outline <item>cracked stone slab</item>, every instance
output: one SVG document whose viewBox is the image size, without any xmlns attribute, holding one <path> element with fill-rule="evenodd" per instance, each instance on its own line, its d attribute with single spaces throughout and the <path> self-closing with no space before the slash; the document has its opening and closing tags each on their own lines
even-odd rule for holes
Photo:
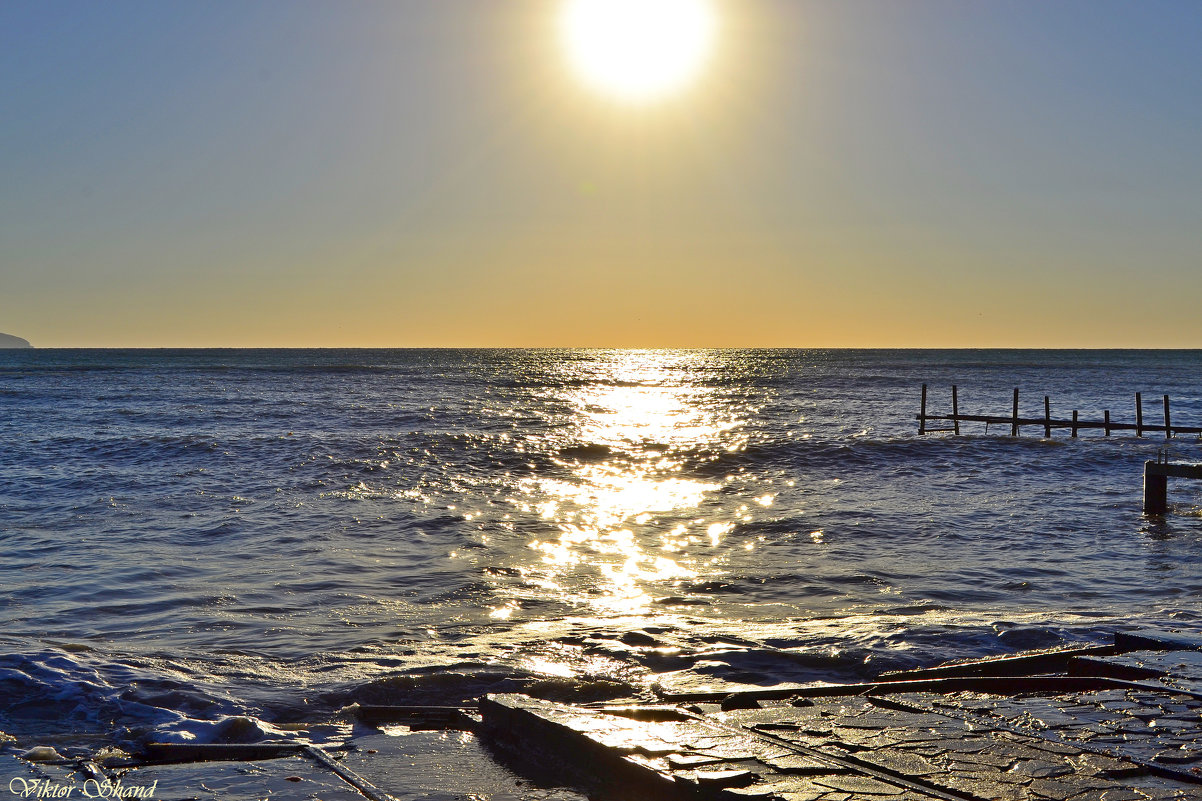
<svg viewBox="0 0 1202 801">
<path fill-rule="evenodd" d="M 758 760 L 777 773 L 786 775 L 803 774 L 817 775 L 824 774 L 830 774 L 834 772 L 831 763 L 822 761 L 804 754 L 792 753 L 777 757 L 762 758 Z"/>
<path fill-rule="evenodd" d="M 727 721 L 699 716 L 682 720 L 641 720 L 605 713 L 604 709 L 578 708 L 517 695 L 491 696 L 480 706 L 486 723 L 491 724 L 495 732 L 521 744 L 529 752 L 555 753 L 557 759 L 576 760 L 578 768 L 592 771 L 597 778 L 608 780 L 619 774 L 651 798 L 756 798 L 768 801 L 805 798 L 814 801 L 846 801 L 878 798 L 893 801 L 946 801 L 946 797 L 907 786 L 905 781 L 874 775 L 874 768 L 845 765 L 779 739 L 761 736 L 752 730 Z M 661 758 L 635 753 L 630 744 L 653 740 L 672 744 L 675 750 Z M 868 712 L 872 705 L 853 704 L 853 713 Z M 776 714 L 790 714 L 795 708 L 787 705 L 776 708 Z M 838 706 L 823 712 L 833 715 Z M 755 721 L 771 720 L 760 715 Z"/>
<path fill-rule="evenodd" d="M 1114 639 L 1116 647 L 1123 652 L 1139 650 L 1174 651 L 1189 650 L 1202 650 L 1202 637 L 1176 632 L 1150 629 L 1133 632 L 1116 632 Z"/>
<path fill-rule="evenodd" d="M 611 757 L 643 770 L 645 781 L 668 786 L 690 798 L 832 801 L 951 799 L 982 801 L 1137 801 L 1202 797 L 1202 785 L 1151 772 L 1122 751 L 1156 738 L 1162 765 L 1190 766 L 1201 738 L 1168 749 L 1164 744 L 1183 727 L 1150 725 L 1162 718 L 1189 724 L 1194 706 L 1178 693 L 1110 690 L 1099 693 L 1078 692 L 1057 696 L 1022 697 L 973 695 L 960 697 L 918 692 L 884 699 L 869 697 L 760 700 L 754 708 L 709 709 L 681 720 L 639 720 L 509 695 L 499 701 L 605 750 Z M 1049 712 L 1088 723 L 1119 738 L 1111 753 L 1098 753 L 1042 724 Z M 654 760 L 633 753 L 630 744 L 655 740 L 676 750 Z M 1145 738 L 1120 733 L 1124 725 Z M 573 748 L 586 751 L 583 741 Z"/>
<path fill-rule="evenodd" d="M 978 716 L 985 707 L 999 723 L 1007 720 L 1009 697 L 986 698 L 976 693 L 965 705 L 933 693 L 902 697 L 907 703 L 900 707 L 893 700 L 856 699 L 854 703 L 815 704 L 805 708 L 809 716 L 827 720 L 832 733 L 816 743 L 801 730 L 768 724 L 766 710 L 758 710 L 756 727 L 826 754 L 841 756 L 930 787 L 978 798 L 1067 800 L 1090 793 L 1097 795 L 1122 788 L 1133 775 L 1147 780 L 1143 792 L 1192 794 L 1202 799 L 1202 786 L 1185 784 L 1170 777 L 1147 777 L 1147 769 L 1120 754 L 1111 756 L 1083 751 L 1071 742 L 1048 740 L 1037 732 L 999 730 L 964 718 L 940 714 L 940 707 L 963 713 L 967 706 Z M 870 720 L 873 727 L 886 723 L 884 731 L 905 733 L 897 739 L 865 749 L 865 729 L 857 725 L 860 719 Z M 1077 716 L 1100 707 L 1077 695 L 1067 700 L 1040 698 L 1036 703 L 1072 709 Z M 1134 712 L 1145 713 L 1149 699 L 1121 695 L 1130 705 L 1121 718 L 1146 730 L 1148 726 Z M 1157 695 L 1158 715 L 1180 703 L 1182 699 Z M 1167 760 L 1190 760 L 1194 752 L 1183 749 L 1167 752 Z M 869 709 L 875 702 L 884 708 Z M 1029 713 L 1029 705 L 1018 704 Z M 909 703 L 919 707 L 910 712 Z"/>
<path fill-rule="evenodd" d="M 923 693 L 900 696 L 894 699 L 924 710 L 941 710 L 970 718 L 984 719 L 1041 738 L 1049 744 L 1081 751 L 1096 751 L 1145 766 L 1175 766 L 1191 772 L 1195 754 L 1202 750 L 1202 700 L 1168 689 L 1154 691 L 1114 689 L 1056 695 L 993 696 L 989 716 L 980 713 L 983 697 L 978 692 L 962 698 L 960 694 L 939 695 Z"/>
<path fill-rule="evenodd" d="M 1160 682 L 1167 687 L 1195 693 L 1202 693 L 1202 651 L 1196 650 L 1164 651 L 1149 651 L 1145 650 L 1104 657 L 1082 657 L 1074 660 L 1074 669 L 1097 675 L 1103 675 L 1136 680 Z"/>
</svg>

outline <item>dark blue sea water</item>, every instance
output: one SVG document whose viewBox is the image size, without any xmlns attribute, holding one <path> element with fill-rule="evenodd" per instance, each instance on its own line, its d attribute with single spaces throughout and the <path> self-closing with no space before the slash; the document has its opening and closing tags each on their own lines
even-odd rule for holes
<svg viewBox="0 0 1202 801">
<path fill-rule="evenodd" d="M 489 691 L 520 690 L 568 700 L 651 694 L 652 688 L 856 679 L 889 669 L 1060 643 L 1106 641 L 1114 631 L 1151 625 L 1202 632 L 1202 485 L 1174 482 L 1163 520 L 1141 515 L 1141 465 L 1166 444 L 1163 435 L 1054 434 L 967 425 L 962 436 L 916 434 L 920 385 L 930 384 L 932 409 L 948 409 L 955 382 L 963 412 L 1006 414 L 1018 386 L 1024 415 L 1041 416 L 1044 394 L 1052 396 L 1053 414 L 1134 421 L 1134 392 L 1143 392 L 1148 419 L 1158 419 L 1167 392 L 1175 423 L 1202 426 L 1202 352 L 1016 351 L 235 350 L 191 351 L 33 350 L 0 351 L 0 728 L 25 742 L 210 738 L 231 715 L 274 724 L 322 719 L 348 703 L 459 703 Z M 1172 440 L 1173 458 L 1202 462 L 1202 447 L 1194 437 Z"/>
</svg>

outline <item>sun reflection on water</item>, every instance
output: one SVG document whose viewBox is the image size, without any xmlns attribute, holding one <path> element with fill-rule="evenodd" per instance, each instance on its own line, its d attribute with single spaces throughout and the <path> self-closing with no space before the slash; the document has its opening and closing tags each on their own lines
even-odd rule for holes
<svg viewBox="0 0 1202 801">
<path fill-rule="evenodd" d="M 713 498 L 723 486 L 717 479 L 688 474 L 686 457 L 741 449 L 745 443 L 738 432 L 743 424 L 729 403 L 719 402 L 714 389 L 697 380 L 695 372 L 705 367 L 706 354 L 646 351 L 613 353 L 603 364 L 591 364 L 589 379 L 555 390 L 570 411 L 569 436 L 556 462 L 564 471 L 553 476 L 533 476 L 518 483 L 521 497 L 515 500 L 524 513 L 535 515 L 548 526 L 527 543 L 538 559 L 522 572 L 525 583 L 560 593 L 561 598 L 608 613 L 640 614 L 675 584 L 713 572 L 721 557 L 717 550 L 739 520 L 749 519 L 744 507 L 732 516 Z M 765 507 L 772 501 L 767 497 L 758 501 Z M 506 615 L 506 606 L 493 613 Z"/>
</svg>

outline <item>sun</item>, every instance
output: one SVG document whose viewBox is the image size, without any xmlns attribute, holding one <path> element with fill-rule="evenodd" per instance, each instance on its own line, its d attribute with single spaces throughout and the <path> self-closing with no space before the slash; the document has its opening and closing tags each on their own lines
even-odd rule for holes
<svg viewBox="0 0 1202 801">
<path fill-rule="evenodd" d="M 640 103 L 663 98 L 682 90 L 696 78 L 708 60 L 713 48 L 716 19 L 710 0 L 564 0 L 560 20 L 562 42 L 569 62 L 582 80 L 593 88 L 618 100 Z"/>
</svg>

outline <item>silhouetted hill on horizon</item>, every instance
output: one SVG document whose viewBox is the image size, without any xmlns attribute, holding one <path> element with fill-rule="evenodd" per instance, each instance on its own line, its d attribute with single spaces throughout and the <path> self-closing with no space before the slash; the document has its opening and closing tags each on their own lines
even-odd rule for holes
<svg viewBox="0 0 1202 801">
<path fill-rule="evenodd" d="M 0 348 L 32 348 L 31 343 L 22 338 L 6 334 L 0 333 Z"/>
</svg>

